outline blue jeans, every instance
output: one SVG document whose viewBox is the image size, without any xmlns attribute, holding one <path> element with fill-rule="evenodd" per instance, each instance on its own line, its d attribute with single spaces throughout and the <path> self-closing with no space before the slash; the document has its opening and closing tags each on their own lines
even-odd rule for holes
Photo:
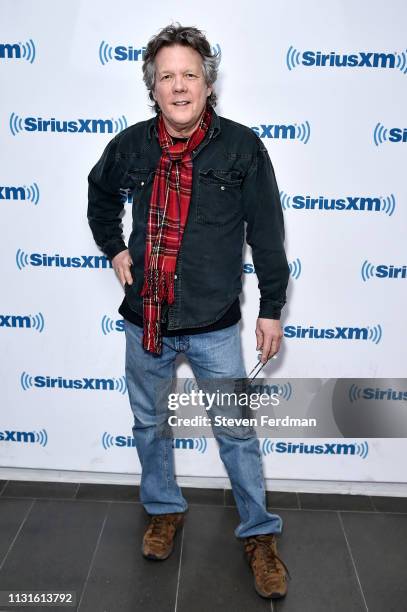
<svg viewBox="0 0 407 612">
<path fill-rule="evenodd" d="M 126 374 L 130 403 L 134 418 L 133 433 L 142 469 L 140 489 L 140 500 L 149 514 L 184 512 L 188 505 L 175 479 L 172 438 L 157 433 L 168 417 L 167 405 L 156 406 L 154 389 L 161 383 L 174 379 L 176 358 L 179 353 L 185 353 L 196 379 L 245 378 L 246 374 L 243 362 L 238 323 L 222 330 L 187 336 L 163 337 L 163 347 L 161 356 L 156 356 L 144 350 L 142 346 L 143 329 L 125 320 L 126 350 Z M 265 500 L 265 487 L 259 443 L 254 429 L 245 427 L 236 427 L 225 430 L 214 426 L 213 431 L 219 445 L 220 456 L 228 473 L 241 522 L 235 530 L 235 535 L 240 538 L 261 534 L 280 533 L 282 529 L 282 517 L 267 511 Z"/>
</svg>

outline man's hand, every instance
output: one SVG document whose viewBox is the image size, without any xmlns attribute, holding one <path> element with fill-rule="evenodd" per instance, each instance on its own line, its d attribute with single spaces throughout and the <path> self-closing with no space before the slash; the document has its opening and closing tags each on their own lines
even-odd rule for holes
<svg viewBox="0 0 407 612">
<path fill-rule="evenodd" d="M 260 361 L 264 364 L 279 351 L 283 334 L 279 320 L 264 318 L 258 318 L 255 331 L 257 340 L 257 346 L 256 350 L 261 350 L 262 353 Z"/>
<path fill-rule="evenodd" d="M 133 281 L 132 276 L 130 271 L 130 267 L 133 263 L 130 255 L 128 249 L 126 249 L 117 254 L 112 260 L 112 264 L 115 271 L 123 287 L 126 282 L 131 285 Z"/>
</svg>

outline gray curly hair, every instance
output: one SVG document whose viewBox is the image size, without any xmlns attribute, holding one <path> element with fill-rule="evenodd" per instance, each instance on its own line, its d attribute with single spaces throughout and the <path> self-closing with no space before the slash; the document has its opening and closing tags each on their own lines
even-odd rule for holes
<svg viewBox="0 0 407 612">
<path fill-rule="evenodd" d="M 144 82 L 148 90 L 150 99 L 153 103 L 152 108 L 158 113 L 160 108 L 153 96 L 153 92 L 155 85 L 155 58 L 159 50 L 165 46 L 171 46 L 176 44 L 185 46 L 189 46 L 195 50 L 201 55 L 203 72 L 207 87 L 212 87 L 217 78 L 219 62 L 220 62 L 220 50 L 216 52 L 212 51 L 211 47 L 203 32 L 194 27 L 183 27 L 178 22 L 165 27 L 155 36 L 150 39 L 147 45 L 143 60 L 142 70 Z M 207 100 L 213 108 L 216 104 L 217 98 L 216 94 L 213 90 Z"/>
</svg>

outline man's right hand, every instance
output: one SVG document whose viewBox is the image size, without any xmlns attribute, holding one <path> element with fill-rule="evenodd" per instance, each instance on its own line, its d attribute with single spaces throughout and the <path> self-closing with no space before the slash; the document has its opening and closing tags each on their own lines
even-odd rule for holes
<svg viewBox="0 0 407 612">
<path fill-rule="evenodd" d="M 123 287 L 127 281 L 130 286 L 133 281 L 130 269 L 130 267 L 133 263 L 128 249 L 126 249 L 117 254 L 112 260 L 112 264 L 115 271 Z"/>
</svg>

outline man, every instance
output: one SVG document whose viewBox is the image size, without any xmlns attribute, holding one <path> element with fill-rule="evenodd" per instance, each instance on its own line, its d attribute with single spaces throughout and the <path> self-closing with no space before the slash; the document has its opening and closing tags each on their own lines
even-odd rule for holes
<svg viewBox="0 0 407 612">
<path fill-rule="evenodd" d="M 157 400 L 157 385 L 173 377 L 176 355 L 186 354 L 197 380 L 224 378 L 238 380 L 246 377 L 242 356 L 239 331 L 242 254 L 245 221 L 247 242 L 251 245 L 261 296 L 255 333 L 263 364 L 278 352 L 282 335 L 279 319 L 288 280 L 288 267 L 283 245 L 284 235 L 283 218 L 276 179 L 267 151 L 258 137 L 248 128 L 218 116 L 214 110 L 216 96 L 213 88 L 219 63 L 202 32 L 195 28 L 170 25 L 149 41 L 143 63 L 144 80 L 157 114 L 154 118 L 129 127 L 111 141 L 89 176 L 89 198 L 88 219 L 96 242 L 109 257 L 125 291 L 125 298 L 119 310 L 125 321 L 126 349 L 126 373 L 130 402 L 134 417 L 133 433 L 142 469 L 140 499 L 151 519 L 143 539 L 143 553 L 146 558 L 163 561 L 171 554 L 176 531 L 183 522 L 188 505 L 175 481 L 172 440 L 163 433 L 168 408 Z M 248 559 L 254 574 L 256 591 L 263 597 L 276 598 L 287 593 L 287 570 L 277 553 L 275 534 L 281 533 L 282 519 L 266 510 L 264 480 L 258 441 L 253 428 L 213 428 L 222 459 L 229 476 L 241 521 L 234 534 L 243 541 Z M 127 248 L 122 236 L 120 217 L 123 207 L 123 194 L 133 193 L 133 227 Z"/>
</svg>

